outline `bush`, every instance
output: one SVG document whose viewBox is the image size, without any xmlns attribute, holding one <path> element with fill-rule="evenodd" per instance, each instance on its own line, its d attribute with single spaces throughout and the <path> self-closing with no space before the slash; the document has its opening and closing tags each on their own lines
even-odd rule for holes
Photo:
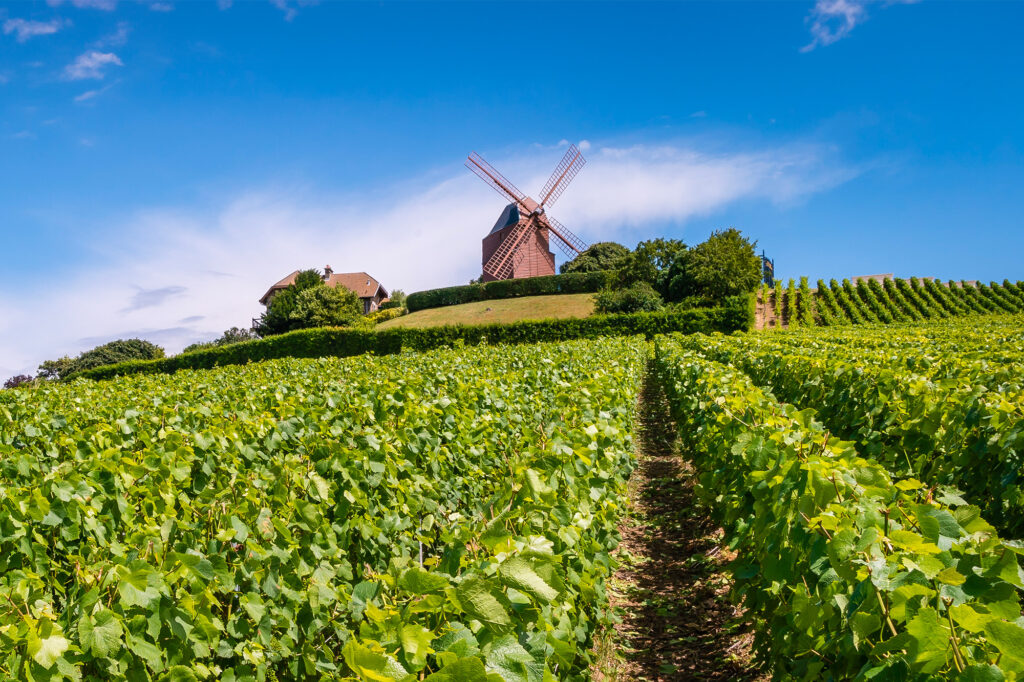
<svg viewBox="0 0 1024 682">
<path fill-rule="evenodd" d="M 406 313 L 405 309 L 400 307 L 384 308 L 382 308 L 366 315 L 365 319 L 371 323 L 376 324 L 402 316 Z"/>
<path fill-rule="evenodd" d="M 163 348 L 142 339 L 129 339 L 127 340 L 118 340 L 101 345 L 83 353 L 73 359 L 66 356 L 54 361 L 45 361 L 39 367 L 39 377 L 45 379 L 64 379 L 73 374 L 98 367 L 116 364 L 134 360 L 149 360 L 163 358 L 165 354 Z"/>
<path fill-rule="evenodd" d="M 722 231 L 716 231 L 704 242 L 696 246 L 674 262 L 668 274 L 667 298 L 677 300 L 690 296 L 700 296 L 714 300 L 721 300 L 728 296 L 747 293 L 755 291 L 761 279 L 761 260 L 755 253 L 755 243 L 746 239 L 738 229 L 729 228 Z"/>
<path fill-rule="evenodd" d="M 661 297 L 649 283 L 640 281 L 624 289 L 606 289 L 598 293 L 595 297 L 595 311 L 599 313 L 624 313 L 653 312 L 663 309 L 663 302 Z"/>
<path fill-rule="evenodd" d="M 630 254 L 629 249 L 615 242 L 599 242 L 591 245 L 572 260 L 562 264 L 560 268 L 560 274 L 592 272 L 617 269 L 621 264 L 624 258 Z"/>
<path fill-rule="evenodd" d="M 17 375 L 10 378 L 4 382 L 3 387 L 5 389 L 12 389 L 22 385 L 28 384 L 33 381 L 33 377 L 26 375 Z"/>
<path fill-rule="evenodd" d="M 395 328 L 378 331 L 359 329 L 331 328 L 300 330 L 255 341 L 251 341 L 150 362 L 131 362 L 81 373 L 77 377 L 100 380 L 134 373 L 172 373 L 181 369 L 202 369 L 288 357 L 350 356 L 369 353 L 380 355 L 394 354 L 406 351 L 424 351 L 440 347 L 459 345 L 536 343 L 608 336 L 643 335 L 649 338 L 662 333 L 730 332 L 751 329 L 754 317 L 754 299 L 749 295 L 729 298 L 724 306 L 683 311 L 590 316 L 592 317 L 467 326 L 455 325 L 427 328 Z"/>
<path fill-rule="evenodd" d="M 224 332 L 221 337 L 212 341 L 192 344 L 184 348 L 181 352 L 183 354 L 242 342 L 252 340 L 259 338 L 257 334 L 251 330 L 237 327 L 232 327 Z"/>
<path fill-rule="evenodd" d="M 427 290 L 409 294 L 405 301 L 409 312 L 485 300 L 493 300 L 526 296 L 596 292 L 611 285 L 614 279 L 615 273 L 610 271 L 598 271 L 495 281 L 486 283 Z"/>
</svg>

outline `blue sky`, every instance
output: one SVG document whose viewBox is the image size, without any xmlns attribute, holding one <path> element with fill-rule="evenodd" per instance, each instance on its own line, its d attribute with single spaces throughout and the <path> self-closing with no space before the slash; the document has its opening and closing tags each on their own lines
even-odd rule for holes
<svg viewBox="0 0 1024 682">
<path fill-rule="evenodd" d="M 393 288 L 412 290 L 465 282 L 479 273 L 479 240 L 502 209 L 502 200 L 461 166 L 468 151 L 477 150 L 530 194 L 538 190 L 570 140 L 584 147 L 589 163 L 551 212 L 589 243 L 610 238 L 631 246 L 645 237 L 671 236 L 696 244 L 717 228 L 737 226 L 775 258 L 779 275 L 828 279 L 880 272 L 989 280 L 1023 279 L 1021 106 L 1024 102 L 1024 52 L 1019 39 L 1024 3 L 837 1 L 771 3 L 221 2 L 72 0 L 0 3 L 0 376 L 32 369 L 43 359 L 81 351 L 101 340 L 139 334 L 173 350 L 252 319 L 264 288 L 295 268 L 333 266 L 336 271 L 366 270 Z"/>
</svg>

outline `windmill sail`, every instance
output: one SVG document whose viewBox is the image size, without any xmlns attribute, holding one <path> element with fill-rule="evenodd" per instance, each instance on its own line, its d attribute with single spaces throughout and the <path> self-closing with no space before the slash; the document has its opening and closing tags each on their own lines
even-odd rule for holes
<svg viewBox="0 0 1024 682">
<path fill-rule="evenodd" d="M 545 209 L 557 200 L 585 163 L 581 152 L 575 145 L 571 145 L 544 186 L 539 203 L 525 194 L 475 152 L 470 154 L 465 164 L 468 168 L 510 202 L 494 227 L 484 239 L 482 265 L 484 281 L 555 274 L 555 256 L 550 250 L 550 238 L 552 234 L 560 249 L 571 258 L 586 249 L 585 243 L 558 221 L 547 215 Z"/>
</svg>

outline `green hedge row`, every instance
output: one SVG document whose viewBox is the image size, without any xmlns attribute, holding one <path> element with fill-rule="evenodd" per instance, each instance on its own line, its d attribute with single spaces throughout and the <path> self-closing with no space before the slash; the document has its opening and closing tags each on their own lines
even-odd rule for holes
<svg viewBox="0 0 1024 682">
<path fill-rule="evenodd" d="M 729 332 L 751 329 L 754 318 L 753 296 L 738 296 L 729 299 L 723 307 L 685 310 L 680 312 L 641 313 L 467 326 L 455 325 L 426 328 L 395 328 L 377 331 L 330 328 L 299 330 L 263 339 L 235 344 L 152 361 L 133 361 L 101 367 L 79 373 L 73 376 L 97 380 L 138 373 L 172 373 L 181 369 L 202 369 L 288 357 L 343 357 L 369 353 L 383 355 L 411 351 L 422 351 L 459 344 L 517 344 L 641 334 L 649 338 L 662 333 Z"/>
<path fill-rule="evenodd" d="M 614 271 L 598 271 L 585 273 L 573 273 L 517 279 L 513 279 L 421 291 L 408 295 L 406 305 L 409 312 L 477 301 L 540 295 L 582 293 L 596 292 L 611 284 L 615 275 Z"/>
</svg>

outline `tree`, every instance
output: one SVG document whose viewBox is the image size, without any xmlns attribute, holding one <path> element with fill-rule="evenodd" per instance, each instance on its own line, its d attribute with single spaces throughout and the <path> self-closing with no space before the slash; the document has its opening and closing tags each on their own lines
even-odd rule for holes
<svg viewBox="0 0 1024 682">
<path fill-rule="evenodd" d="M 628 287 L 637 282 L 647 282 L 660 294 L 664 296 L 667 286 L 667 274 L 674 262 L 686 252 L 688 246 L 680 240 L 658 238 L 638 243 L 636 249 L 621 261 L 618 271 L 617 279 L 620 287 Z"/>
<path fill-rule="evenodd" d="M 690 297 L 698 297 L 706 301 L 718 302 L 730 296 L 754 291 L 761 279 L 761 262 L 755 251 L 756 243 L 748 240 L 735 227 L 713 232 L 709 238 L 686 253 L 685 257 L 677 260 L 668 274 L 668 300 L 677 301 Z"/>
<path fill-rule="evenodd" d="M 3 389 L 12 389 L 22 385 L 27 384 L 33 381 L 33 377 L 26 375 L 16 375 L 6 380 L 3 385 Z"/>
<path fill-rule="evenodd" d="M 164 349 L 150 342 L 139 339 L 130 339 L 126 340 L 117 340 L 99 346 L 83 353 L 75 360 L 73 370 L 76 372 L 96 367 L 114 364 L 131 360 L 145 360 L 161 358 L 165 357 Z"/>
<path fill-rule="evenodd" d="M 298 294 L 305 289 L 323 285 L 323 281 L 319 272 L 313 268 L 298 273 L 293 284 L 273 295 L 267 308 L 258 320 L 253 324 L 253 331 L 261 337 L 279 334 L 299 328 L 293 321 L 291 316 Z"/>
<path fill-rule="evenodd" d="M 590 246 L 572 260 L 564 263 L 560 267 L 560 273 L 585 272 L 590 272 L 616 269 L 630 253 L 629 249 L 615 242 L 598 242 Z"/>
<path fill-rule="evenodd" d="M 56 360 L 52 360 L 44 361 L 38 368 L 39 372 L 38 377 L 48 380 L 58 380 L 73 373 L 74 369 L 75 360 L 67 356 L 64 356 Z"/>
<path fill-rule="evenodd" d="M 663 301 L 661 297 L 648 282 L 639 281 L 626 288 L 620 289 L 607 289 L 600 292 L 595 296 L 595 311 L 599 313 L 623 313 L 652 312 L 662 309 Z"/>
<path fill-rule="evenodd" d="M 405 308 L 407 296 L 404 291 L 397 289 L 393 291 L 387 301 L 380 306 L 381 309 L 401 308 Z"/>
<path fill-rule="evenodd" d="M 73 374 L 87 369 L 134 360 L 145 360 L 165 357 L 164 349 L 150 342 L 139 339 L 129 339 L 109 342 L 82 353 L 74 359 L 65 356 L 57 360 L 43 362 L 39 367 L 39 377 L 52 380 L 64 379 Z"/>
<path fill-rule="evenodd" d="M 355 293 L 343 287 L 321 285 L 302 290 L 297 294 L 294 306 L 289 315 L 295 329 L 332 326 L 348 326 L 361 317 L 362 311 L 361 301 Z"/>
<path fill-rule="evenodd" d="M 232 327 L 224 332 L 220 338 L 207 342 L 201 342 L 189 345 L 182 350 L 181 354 L 185 354 L 217 347 L 231 345 L 246 341 L 258 339 L 259 337 L 253 330 L 236 327 Z"/>
</svg>

